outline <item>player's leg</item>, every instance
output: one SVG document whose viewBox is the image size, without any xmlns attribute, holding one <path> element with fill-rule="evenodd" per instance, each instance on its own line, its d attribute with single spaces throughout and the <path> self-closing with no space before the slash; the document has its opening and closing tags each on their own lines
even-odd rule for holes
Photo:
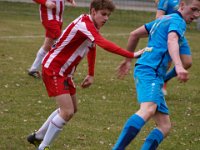
<svg viewBox="0 0 200 150">
<path fill-rule="evenodd" d="M 33 63 L 30 69 L 29 70 L 28 74 L 36 78 L 37 78 L 41 77 L 39 76 L 39 72 L 38 70 L 44 57 L 49 50 L 50 50 L 56 39 L 58 39 L 61 34 L 61 31 L 62 23 L 55 21 L 50 21 L 46 22 L 43 22 L 43 25 L 46 31 L 45 39 L 43 45 L 39 50 Z"/>
<path fill-rule="evenodd" d="M 157 111 L 154 116 L 155 117 L 153 117 L 157 126 L 157 127 L 152 130 L 147 137 L 141 149 L 142 150 L 156 150 L 156 149 L 166 136 L 168 135 L 171 128 L 171 124 L 170 119 L 168 114 L 164 114 L 160 112 Z"/>
<path fill-rule="evenodd" d="M 65 124 L 71 119 L 74 113 L 74 104 L 72 99 L 70 95 L 71 94 L 61 94 L 63 95 L 56 96 L 55 99 L 57 103 L 60 110 L 59 114 L 58 114 L 54 117 L 50 123 L 46 133 L 42 142 L 39 147 L 39 150 L 43 150 L 45 147 L 49 146 L 58 135 L 62 129 Z"/>
<path fill-rule="evenodd" d="M 54 39 L 47 37 L 46 37 L 43 45 L 39 50 L 37 53 L 36 57 L 30 69 L 29 70 L 28 74 L 36 78 L 39 78 L 40 77 L 39 74 L 36 73 L 39 73 L 38 70 L 44 57 L 46 54 L 51 48 L 51 47 L 54 43 Z"/>
<path fill-rule="evenodd" d="M 36 146 L 37 148 L 43 139 L 45 135 L 51 121 L 59 112 L 59 109 L 56 109 L 55 111 L 51 113 L 51 114 L 48 118 L 40 128 L 39 130 L 33 133 L 27 137 L 27 141 L 32 144 Z"/>
<path fill-rule="evenodd" d="M 139 132 L 144 125 L 155 113 L 160 102 L 159 100 L 164 98 L 161 89 L 162 81 L 159 76 L 158 77 L 155 71 L 155 70 L 150 67 L 145 66 L 141 65 L 137 65 L 136 67 L 135 65 L 134 76 L 135 82 L 138 102 L 140 103 L 140 109 L 133 115 L 129 118 L 125 124 L 123 129 L 113 149 L 114 150 L 124 150 L 128 145 L 135 137 Z"/>
<path fill-rule="evenodd" d="M 114 147 L 113 146 L 113 150 L 124 150 L 129 144 L 136 136 L 144 125 L 154 114 L 156 110 L 157 106 L 155 103 L 151 102 L 143 102 L 145 103 L 141 103 L 139 111 L 138 111 L 129 118 L 125 124 L 121 133 Z"/>
</svg>

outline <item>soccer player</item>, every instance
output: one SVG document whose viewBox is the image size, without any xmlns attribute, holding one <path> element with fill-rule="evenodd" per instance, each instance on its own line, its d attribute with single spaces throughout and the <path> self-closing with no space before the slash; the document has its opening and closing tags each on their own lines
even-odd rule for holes
<svg viewBox="0 0 200 150">
<path fill-rule="evenodd" d="M 43 44 L 37 53 L 36 57 L 32 65 L 28 71 L 28 75 L 32 76 L 36 78 L 40 78 L 40 74 L 38 70 L 41 64 L 42 60 L 46 54 L 51 48 L 57 38 L 61 35 L 61 31 L 63 22 L 63 13 L 65 5 L 65 0 L 33 0 L 36 2 L 40 4 L 40 19 L 44 27 L 46 32 L 45 39 Z M 76 6 L 76 4 L 74 0 L 66 0 L 69 2 L 74 6 Z"/>
<path fill-rule="evenodd" d="M 58 104 L 58 108 L 51 114 L 47 120 L 38 131 L 28 136 L 27 140 L 31 143 L 35 145 L 41 142 L 39 146 L 38 150 L 49 149 L 49 146 L 63 128 L 64 125 L 68 123 L 73 116 L 77 111 L 76 88 L 72 78 L 77 66 L 86 54 L 87 55 L 88 63 L 88 74 L 83 81 L 81 85 L 83 88 L 87 88 L 93 83 L 94 79 L 94 73 L 96 53 L 96 45 L 97 45 L 110 52 L 124 56 L 130 58 L 136 57 L 140 56 L 143 52 L 143 50 L 133 53 L 121 48 L 115 44 L 103 38 L 99 32 L 100 28 L 108 21 L 110 15 L 114 11 L 115 7 L 114 3 L 110 0 L 92 0 L 90 6 L 90 14 L 83 14 L 81 15 L 67 26 L 61 36 L 57 41 L 55 45 L 47 54 L 44 58 L 42 64 L 42 77 L 46 87 L 47 92 L 50 97 L 54 97 L 57 104 Z"/>
<path fill-rule="evenodd" d="M 181 0 L 159 0 L 159 1 L 155 3 L 157 3 L 157 7 L 156 18 L 161 17 L 161 16 L 170 14 L 177 10 L 178 10 L 179 6 Z M 192 58 L 191 53 L 187 40 L 185 39 L 184 43 L 184 47 L 183 45 L 181 49 L 180 47 L 180 55 L 183 65 L 185 69 L 189 69 L 192 65 Z M 165 95 L 167 95 L 167 91 L 166 88 L 167 82 L 177 75 L 174 66 L 172 69 L 167 72 L 165 79 L 165 83 L 162 90 Z M 169 69 L 171 65 L 171 61 L 168 66 Z"/>
<path fill-rule="evenodd" d="M 151 118 L 154 119 L 156 126 L 149 134 L 146 139 L 141 149 L 142 150 L 155 150 L 163 140 L 169 133 L 171 126 L 168 107 L 161 89 L 164 83 L 164 78 L 167 71 L 168 62 L 172 60 L 175 66 L 175 70 L 177 74 L 177 79 L 181 82 L 186 82 L 188 79 L 188 71 L 184 69 L 183 64 L 180 57 L 179 51 L 179 47 L 181 43 L 185 40 L 184 35 L 186 28 L 186 23 L 191 23 L 195 19 L 197 19 L 200 15 L 200 0 L 182 0 L 179 9 L 175 13 L 161 17 L 153 21 L 142 26 L 131 32 L 128 42 L 128 50 L 133 51 L 136 47 L 138 43 L 140 38 L 144 37 L 149 33 L 149 38 L 147 46 L 143 54 L 137 61 L 135 65 L 134 72 L 134 78 L 136 87 L 137 97 L 140 107 L 138 111 L 129 118 L 125 124 L 119 137 L 113 149 L 114 150 L 124 150 L 136 136 L 142 128 Z M 127 72 L 130 68 L 131 62 L 131 58 L 126 58 L 120 65 L 118 68 L 118 74 L 120 78 L 127 74 Z"/>
</svg>

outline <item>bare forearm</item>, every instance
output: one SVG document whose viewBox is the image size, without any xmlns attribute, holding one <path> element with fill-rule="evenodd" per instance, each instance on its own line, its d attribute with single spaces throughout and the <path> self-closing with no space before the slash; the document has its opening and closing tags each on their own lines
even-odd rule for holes
<svg viewBox="0 0 200 150">
<path fill-rule="evenodd" d="M 179 36 L 175 35 L 177 33 L 171 33 L 173 34 L 169 35 L 168 42 L 168 47 L 169 53 L 172 59 L 172 62 L 173 60 L 175 66 L 178 65 L 178 66 L 182 66 L 182 62 L 181 62 L 179 50 L 178 37 Z"/>
</svg>

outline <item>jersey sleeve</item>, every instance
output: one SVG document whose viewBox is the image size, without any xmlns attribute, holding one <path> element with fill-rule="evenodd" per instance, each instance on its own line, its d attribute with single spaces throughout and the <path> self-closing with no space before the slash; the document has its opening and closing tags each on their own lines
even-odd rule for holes
<svg viewBox="0 0 200 150">
<path fill-rule="evenodd" d="M 87 22 L 86 24 L 86 28 L 87 28 L 89 32 L 88 31 L 88 35 L 87 35 L 90 40 L 95 42 L 97 45 L 106 50 L 112 53 L 113 53 L 126 57 L 131 58 L 135 57 L 133 56 L 135 55 L 127 50 L 123 49 L 122 48 L 118 46 L 114 43 L 104 38 L 101 35 L 97 30 L 94 25 L 93 22 Z"/>
<path fill-rule="evenodd" d="M 162 10 L 166 12 L 168 8 L 168 0 L 159 0 L 157 7 L 158 10 Z"/>
<path fill-rule="evenodd" d="M 45 5 L 45 4 L 47 0 L 32 0 L 39 4 Z"/>
<path fill-rule="evenodd" d="M 183 20 L 173 19 L 172 20 L 172 21 L 169 26 L 168 30 L 168 34 L 170 32 L 176 32 L 179 37 L 179 38 L 183 37 L 186 29 L 186 24 L 181 21 Z"/>
<path fill-rule="evenodd" d="M 148 35 L 155 22 L 155 20 L 151 22 L 145 24 L 145 28 L 147 31 L 148 33 Z"/>
<path fill-rule="evenodd" d="M 96 46 L 95 46 L 91 48 L 90 49 L 87 55 L 88 67 L 88 75 L 93 76 L 94 76 L 95 61 L 96 59 Z"/>
</svg>

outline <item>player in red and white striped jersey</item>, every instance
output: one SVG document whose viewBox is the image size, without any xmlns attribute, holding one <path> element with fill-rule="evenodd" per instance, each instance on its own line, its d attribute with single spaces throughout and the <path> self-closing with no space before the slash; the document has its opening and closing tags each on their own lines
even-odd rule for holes
<svg viewBox="0 0 200 150">
<path fill-rule="evenodd" d="M 39 74 L 38 68 L 40 67 L 42 59 L 51 48 L 55 41 L 61 34 L 61 30 L 63 22 L 63 13 L 65 6 L 65 0 L 33 0 L 36 2 L 40 4 L 40 19 L 45 29 L 46 33 L 44 42 L 42 46 L 39 50 L 36 56 L 35 60 L 32 65 L 28 72 L 28 74 L 34 77 L 38 78 L 40 77 Z M 74 6 L 76 5 L 75 1 L 73 0 L 66 0 L 69 2 Z"/>
<path fill-rule="evenodd" d="M 42 65 L 42 76 L 49 96 L 54 97 L 57 103 L 59 108 L 52 113 L 47 120 L 39 130 L 34 134 L 28 137 L 37 140 L 43 140 L 39 147 L 39 150 L 43 150 L 43 149 L 51 144 L 53 139 L 57 136 L 62 129 L 65 124 L 72 118 L 77 109 L 76 89 L 72 79 L 74 73 L 78 64 L 79 64 L 83 57 L 87 55 L 88 61 L 88 74 L 83 81 L 81 85 L 84 88 L 89 87 L 93 83 L 94 77 L 94 73 L 96 53 L 96 45 L 97 45 L 110 52 L 123 56 L 131 58 L 135 57 L 139 57 L 143 52 L 143 50 L 133 53 L 121 48 L 115 44 L 102 37 L 100 33 L 99 34 L 99 29 L 108 21 L 109 17 L 114 10 L 115 6 L 111 0 L 92 0 L 90 7 L 90 14 L 85 14 L 81 15 L 70 24 L 63 32 L 61 36 L 57 41 L 55 45 L 47 54 L 43 60 Z"/>
</svg>

